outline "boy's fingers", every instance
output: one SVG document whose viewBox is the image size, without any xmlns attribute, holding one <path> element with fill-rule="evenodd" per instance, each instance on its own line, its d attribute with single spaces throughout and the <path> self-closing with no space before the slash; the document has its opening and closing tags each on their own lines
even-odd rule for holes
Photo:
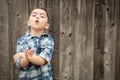
<svg viewBox="0 0 120 80">
<path fill-rule="evenodd" d="M 26 51 L 25 54 L 26 58 L 28 55 L 28 53 Z"/>
<path fill-rule="evenodd" d="M 25 55 L 28 56 L 28 47 L 25 51 Z"/>
<path fill-rule="evenodd" d="M 31 54 L 31 50 L 30 49 L 28 53 Z"/>
<path fill-rule="evenodd" d="M 30 54 L 29 52 L 30 56 L 32 56 L 33 52 L 33 50 L 30 50 Z"/>
<path fill-rule="evenodd" d="M 25 51 L 26 54 L 28 51 L 28 47 Z"/>
<path fill-rule="evenodd" d="M 33 53 L 33 50 L 31 50 L 31 53 Z"/>
<path fill-rule="evenodd" d="M 32 57 L 33 51 L 34 50 L 29 50 L 27 48 L 25 51 L 25 56 L 29 58 L 31 55 Z"/>
<path fill-rule="evenodd" d="M 12 57 L 15 58 L 20 55 L 18 54 L 16 54 Z"/>
</svg>

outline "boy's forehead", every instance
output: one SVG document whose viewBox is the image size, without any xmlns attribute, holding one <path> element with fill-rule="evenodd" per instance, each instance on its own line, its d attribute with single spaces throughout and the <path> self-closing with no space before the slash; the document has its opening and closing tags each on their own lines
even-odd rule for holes
<svg viewBox="0 0 120 80">
<path fill-rule="evenodd" d="M 40 9 L 35 9 L 30 13 L 41 13 L 46 15 L 46 12 L 44 10 Z"/>
</svg>

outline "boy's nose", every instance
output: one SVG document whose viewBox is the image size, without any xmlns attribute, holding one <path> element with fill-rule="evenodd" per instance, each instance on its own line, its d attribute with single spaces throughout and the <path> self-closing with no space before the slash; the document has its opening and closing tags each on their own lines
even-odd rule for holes
<svg viewBox="0 0 120 80">
<path fill-rule="evenodd" d="M 39 19 L 39 16 L 36 16 L 36 19 Z"/>
</svg>

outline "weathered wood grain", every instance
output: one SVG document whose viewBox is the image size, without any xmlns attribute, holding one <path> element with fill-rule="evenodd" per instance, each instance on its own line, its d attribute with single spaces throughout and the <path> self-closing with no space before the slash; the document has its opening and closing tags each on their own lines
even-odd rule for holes
<svg viewBox="0 0 120 80">
<path fill-rule="evenodd" d="M 95 30 L 94 28 L 95 31 L 94 36 L 95 34 L 94 38 L 95 36 L 94 41 L 94 80 L 104 80 L 104 56 L 105 50 L 104 52 L 105 44 L 105 23 L 106 25 L 105 16 L 106 16 L 105 13 L 106 9 L 105 8 L 105 0 L 100 1 L 102 0 L 95 0 L 95 16 L 94 14 L 95 21 L 94 26 L 95 24 Z"/>
<path fill-rule="evenodd" d="M 104 63 L 104 80 L 115 80 L 115 59 L 116 45 L 116 24 L 115 20 L 116 14 L 116 8 L 115 10 L 116 6 L 116 1 L 114 0 L 106 0 L 106 6 L 105 4 L 106 10 L 106 19 L 105 34 L 105 48 Z"/>
<path fill-rule="evenodd" d="M 8 6 L 7 1 L 1 0 L 0 3 L 0 80 L 10 79 L 9 78 L 9 68 L 10 70 L 9 63 L 9 36 L 8 29 L 9 31 L 8 18 Z"/>
<path fill-rule="evenodd" d="M 81 4 L 81 0 L 77 1 L 74 1 L 72 5 L 71 4 L 72 8 L 71 7 L 72 11 L 72 17 L 71 15 L 72 21 L 71 20 L 72 26 L 72 36 L 71 34 L 72 38 L 72 45 L 73 43 L 72 50 L 72 55 L 71 53 L 72 59 L 71 57 L 72 61 L 71 65 L 72 67 L 72 79 L 71 80 L 77 79 L 75 80 L 81 80 L 81 62 L 82 58 L 80 57 L 82 57 L 80 51 L 81 53 L 80 49 L 81 45 L 80 46 L 81 40 L 80 42 L 81 36 L 80 35 L 81 31 L 80 33 L 81 28 L 80 23 L 80 14 L 81 16 L 80 12 L 81 8 L 80 9 Z"/>
<path fill-rule="evenodd" d="M 118 0 L 116 0 L 116 14 L 115 18 L 116 28 L 116 35 L 117 33 L 116 38 L 116 51 L 115 64 L 115 80 L 119 80 L 120 78 L 120 74 L 119 76 L 120 72 L 120 1 Z"/>
<path fill-rule="evenodd" d="M 95 10 L 95 1 L 93 0 L 88 0 L 90 1 L 86 0 L 82 1 L 84 0 L 81 1 L 81 5 L 80 12 L 81 12 L 80 19 L 81 17 L 80 26 L 80 34 L 78 34 L 78 36 L 80 35 L 80 55 L 81 57 L 79 58 L 83 58 L 81 60 L 81 66 L 80 64 L 81 72 L 80 70 L 81 74 L 81 80 L 93 80 L 93 71 L 94 55 L 94 20 L 95 16 L 94 18 L 95 12 L 94 14 Z M 77 35 L 75 36 L 77 37 Z"/>
<path fill-rule="evenodd" d="M 71 56 L 72 52 L 71 54 L 72 50 L 72 39 L 71 41 L 72 37 L 72 32 L 71 19 L 72 21 L 71 15 L 72 17 L 71 12 L 71 7 L 70 5 L 72 4 L 72 0 L 60 0 L 60 80 L 71 80 L 72 75 L 71 74 L 72 69 L 71 68 L 71 60 L 72 62 Z"/>
</svg>

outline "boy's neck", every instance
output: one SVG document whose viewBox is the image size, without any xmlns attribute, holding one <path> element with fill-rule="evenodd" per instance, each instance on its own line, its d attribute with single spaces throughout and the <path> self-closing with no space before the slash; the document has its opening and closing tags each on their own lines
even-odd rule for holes
<svg viewBox="0 0 120 80">
<path fill-rule="evenodd" d="M 30 33 L 33 37 L 34 36 L 40 37 L 44 31 L 45 30 L 39 31 L 41 30 L 31 30 Z"/>
</svg>

